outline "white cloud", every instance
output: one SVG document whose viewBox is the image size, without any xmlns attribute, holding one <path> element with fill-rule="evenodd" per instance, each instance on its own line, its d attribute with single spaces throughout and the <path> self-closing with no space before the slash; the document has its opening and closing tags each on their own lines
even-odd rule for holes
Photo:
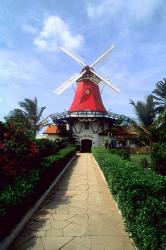
<svg viewBox="0 0 166 250">
<path fill-rule="evenodd" d="M 69 49 L 76 49 L 80 47 L 84 41 L 84 37 L 82 35 L 78 34 L 72 34 L 70 30 L 70 28 L 66 22 L 59 17 L 57 16 L 48 16 L 44 21 L 43 27 L 42 30 L 38 36 L 34 39 L 34 43 L 40 50 L 50 52 L 55 52 L 58 50 L 59 46 L 63 46 L 68 48 Z"/>
<path fill-rule="evenodd" d="M 128 19 L 133 21 L 138 22 L 142 21 L 150 17 L 152 17 L 156 10 L 164 4 L 164 0 L 157 0 L 159 1 L 153 0 L 145 0 L 142 2 L 139 0 L 130 0 L 126 1 L 122 0 L 105 0 L 96 2 L 96 0 L 89 3 L 87 5 L 87 13 L 88 17 L 92 19 L 96 19 L 103 18 L 102 20 L 105 20 L 105 18 L 112 17 L 118 17 L 118 21 L 120 22 L 124 19 Z"/>
</svg>

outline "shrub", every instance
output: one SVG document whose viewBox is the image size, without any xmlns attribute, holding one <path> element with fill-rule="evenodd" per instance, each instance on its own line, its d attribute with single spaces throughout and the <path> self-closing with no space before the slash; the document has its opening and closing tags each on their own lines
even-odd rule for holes
<svg viewBox="0 0 166 250">
<path fill-rule="evenodd" d="M 113 154 L 116 154 L 121 156 L 122 158 L 128 160 L 126 159 L 130 159 L 130 153 L 128 149 L 127 148 L 125 149 L 112 148 L 111 150 L 110 148 L 110 152 Z"/>
<path fill-rule="evenodd" d="M 29 171 L 33 165 L 34 161 L 38 154 L 38 150 L 36 146 L 36 145 L 32 139 L 24 130 L 16 128 L 12 125 L 7 123 L 4 123 L 0 122 L 0 176 L 1 176 L 0 180 L 3 185 L 1 183 L 0 189 L 1 189 L 5 182 L 10 182 L 14 181 L 16 177 L 22 173 L 25 173 Z"/>
<path fill-rule="evenodd" d="M 152 170 L 137 167 L 129 161 L 123 160 L 120 156 L 109 153 L 102 149 L 93 148 L 92 151 L 104 174 L 108 183 L 110 189 L 122 213 L 125 223 L 127 229 L 130 233 L 137 247 L 141 250 L 147 250 L 151 249 L 158 250 L 158 249 L 162 250 L 166 249 L 166 198 L 165 194 L 166 190 L 166 177 L 159 175 Z"/>
<path fill-rule="evenodd" d="M 164 143 L 157 143 L 153 144 L 152 151 L 152 157 L 153 165 L 156 171 L 160 173 L 161 174 L 166 175 L 166 142 L 162 142 Z"/>
<path fill-rule="evenodd" d="M 56 165 L 58 163 L 59 166 L 61 163 L 64 164 L 74 155 L 76 151 L 76 147 L 74 146 L 70 147 L 68 147 L 64 149 L 62 149 L 58 152 L 56 153 L 58 154 L 48 156 L 44 158 L 42 163 L 41 166 L 43 168 L 48 168 L 48 167 Z"/>
<path fill-rule="evenodd" d="M 140 162 L 141 167 L 146 168 L 148 168 L 149 164 L 148 165 L 147 157 L 146 159 L 145 157 L 141 159 Z"/>
<path fill-rule="evenodd" d="M 30 192 L 32 192 L 34 186 L 39 179 L 39 171 L 37 170 L 32 170 L 25 176 L 17 177 L 14 185 L 10 185 L 6 186 L 4 190 L 0 193 L 0 206 L 3 211 L 9 206 L 13 206 L 20 203 Z M 0 213 L 0 216 L 4 215 Z"/>
<path fill-rule="evenodd" d="M 39 157 L 45 157 L 52 154 L 55 154 L 59 149 L 58 143 L 57 143 L 54 141 L 52 141 L 44 138 L 42 139 L 36 139 L 35 142 L 37 146 L 39 153 Z"/>
</svg>

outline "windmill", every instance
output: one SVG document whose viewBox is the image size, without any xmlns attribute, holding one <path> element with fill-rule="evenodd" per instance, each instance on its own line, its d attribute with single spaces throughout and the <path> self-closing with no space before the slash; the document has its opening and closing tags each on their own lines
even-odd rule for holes
<svg viewBox="0 0 166 250">
<path fill-rule="evenodd" d="M 66 113 L 58 114 L 54 115 L 52 118 L 55 124 L 60 125 L 63 123 L 67 123 L 69 125 L 72 136 L 80 146 L 82 151 L 90 151 L 92 145 L 97 145 L 95 146 L 103 145 L 105 138 L 100 135 L 103 132 L 109 129 L 115 122 L 118 119 L 108 112 L 106 110 L 104 106 L 101 98 L 100 87 L 101 82 L 103 82 L 115 91 L 119 93 L 119 89 L 112 84 L 110 80 L 99 74 L 95 72 L 94 67 L 107 55 L 111 52 L 114 46 L 112 46 L 93 62 L 90 66 L 85 63 L 79 56 L 62 47 L 60 49 L 75 61 L 83 66 L 81 73 L 77 73 L 68 78 L 65 82 L 58 87 L 54 92 L 59 95 L 73 84 L 76 82 L 77 84 L 74 97 L 71 105 L 69 109 Z"/>
<path fill-rule="evenodd" d="M 70 57 L 83 66 L 81 73 L 76 73 L 70 77 L 55 90 L 54 92 L 59 95 L 69 87 L 76 82 L 77 82 L 77 86 L 74 99 L 73 100 L 71 107 L 69 109 L 70 112 L 81 111 L 89 110 L 92 111 L 102 112 L 106 112 L 106 111 L 102 102 L 102 101 L 99 89 L 100 83 L 103 82 L 115 91 L 119 93 L 119 89 L 113 85 L 110 81 L 103 76 L 95 72 L 93 68 L 97 64 L 107 55 L 109 54 L 114 47 L 115 46 L 111 46 L 111 48 L 110 48 L 94 61 L 90 66 L 85 64 L 84 60 L 79 57 L 79 56 L 68 50 L 66 48 L 60 47 L 60 49 Z"/>
</svg>

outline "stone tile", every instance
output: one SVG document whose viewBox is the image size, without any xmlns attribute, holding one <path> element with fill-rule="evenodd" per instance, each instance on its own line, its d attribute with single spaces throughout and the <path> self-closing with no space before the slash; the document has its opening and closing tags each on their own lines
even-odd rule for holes
<svg viewBox="0 0 166 250">
<path fill-rule="evenodd" d="M 86 227 L 88 227 L 89 223 L 88 220 L 88 216 L 85 214 L 77 214 L 75 215 L 69 219 L 67 221 L 80 225 Z"/>
<path fill-rule="evenodd" d="M 93 236 L 89 237 L 91 238 L 91 246 L 92 246 L 91 250 L 97 250 L 102 249 L 100 250 L 104 249 L 103 250 L 107 249 L 112 250 L 124 250 L 124 244 L 123 237 L 107 236 Z"/>
<path fill-rule="evenodd" d="M 19 246 L 15 246 L 15 249 L 14 247 L 10 249 L 13 250 L 45 250 L 42 243 L 40 238 L 35 238 L 34 236 L 31 240 L 22 242 L 23 243 Z"/>
<path fill-rule="evenodd" d="M 69 225 L 65 227 L 63 231 L 64 231 L 64 236 L 77 236 L 84 235 L 87 231 L 87 226 L 85 226 L 79 225 L 75 223 L 73 223 L 69 224 Z"/>
<path fill-rule="evenodd" d="M 89 249 L 90 250 L 90 247 L 87 247 L 81 244 L 77 243 L 75 239 L 74 239 L 71 241 L 62 248 L 62 250 L 88 250 Z"/>
<path fill-rule="evenodd" d="M 53 214 L 52 216 L 55 221 L 64 221 L 69 219 L 73 217 L 73 215 L 67 214 Z"/>
<path fill-rule="evenodd" d="M 45 236 L 49 237 L 64 236 L 63 231 L 63 229 L 59 228 L 53 228 L 47 231 Z"/>
<path fill-rule="evenodd" d="M 45 250 L 57 250 L 61 248 L 67 244 L 68 242 L 72 240 L 72 237 L 42 237 L 41 239 Z M 41 248 L 37 249 L 40 250 L 40 249 Z"/>
<path fill-rule="evenodd" d="M 70 221 L 62 221 L 56 220 L 58 221 L 53 221 L 55 222 L 51 223 L 51 228 L 55 228 L 56 229 L 61 228 L 62 229 L 71 223 Z"/>
<path fill-rule="evenodd" d="M 42 237 L 46 236 L 47 231 L 45 230 L 41 230 L 37 231 L 32 231 L 32 235 L 36 237 Z"/>
<path fill-rule="evenodd" d="M 87 208 L 79 207 L 80 206 L 77 207 L 69 208 L 69 214 L 73 215 L 80 214 L 87 214 L 88 211 Z"/>
<path fill-rule="evenodd" d="M 68 209 L 67 208 L 63 208 L 59 207 L 59 208 L 53 210 L 52 213 L 53 214 L 66 215 L 70 214 L 69 213 Z"/>
<path fill-rule="evenodd" d="M 91 248 L 91 244 L 90 237 L 88 236 L 84 236 L 78 237 L 78 236 L 74 238 L 73 241 L 74 242 L 75 242 L 80 246 L 82 246 L 88 248 L 88 249 Z"/>
<path fill-rule="evenodd" d="M 28 223 L 27 228 L 34 231 L 35 230 L 39 231 L 40 230 L 47 230 L 51 228 L 51 224 L 47 221 L 43 221 L 45 222 L 41 221 L 37 222 L 33 221 L 32 223 Z"/>
</svg>

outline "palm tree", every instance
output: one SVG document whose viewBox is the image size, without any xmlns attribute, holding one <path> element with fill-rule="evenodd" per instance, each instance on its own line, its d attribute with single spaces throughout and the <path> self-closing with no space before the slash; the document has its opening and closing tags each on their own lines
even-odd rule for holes
<svg viewBox="0 0 166 250">
<path fill-rule="evenodd" d="M 157 131 L 159 135 L 159 141 L 162 142 L 166 141 L 166 107 L 159 115 L 155 121 L 154 124 Z"/>
<path fill-rule="evenodd" d="M 163 78 L 163 80 L 158 82 L 157 81 L 156 87 L 153 91 L 152 93 L 154 93 L 153 98 L 154 98 L 156 102 L 155 101 L 157 111 L 160 113 L 161 112 L 166 108 L 166 78 Z"/>
<path fill-rule="evenodd" d="M 142 143 L 150 145 L 152 144 L 154 135 L 154 128 L 153 123 L 155 119 L 156 112 L 155 107 L 155 103 L 152 95 L 149 95 L 146 100 L 146 102 L 139 101 L 138 100 L 136 104 L 133 100 L 130 100 L 130 104 L 134 106 L 135 112 L 137 116 L 138 121 L 134 121 L 131 123 L 134 129 L 139 135 L 139 139 L 140 139 Z"/>
<path fill-rule="evenodd" d="M 34 135 L 42 128 L 45 126 L 49 125 L 48 118 L 49 116 L 41 120 L 43 112 L 44 111 L 46 107 L 43 107 L 45 106 L 39 108 L 37 99 L 35 96 L 34 100 L 28 99 L 26 98 L 24 101 L 20 102 L 19 103 L 19 104 L 22 109 L 15 109 L 9 113 L 9 115 L 4 119 L 8 122 L 15 124 L 20 127 L 33 131 Z"/>
</svg>

